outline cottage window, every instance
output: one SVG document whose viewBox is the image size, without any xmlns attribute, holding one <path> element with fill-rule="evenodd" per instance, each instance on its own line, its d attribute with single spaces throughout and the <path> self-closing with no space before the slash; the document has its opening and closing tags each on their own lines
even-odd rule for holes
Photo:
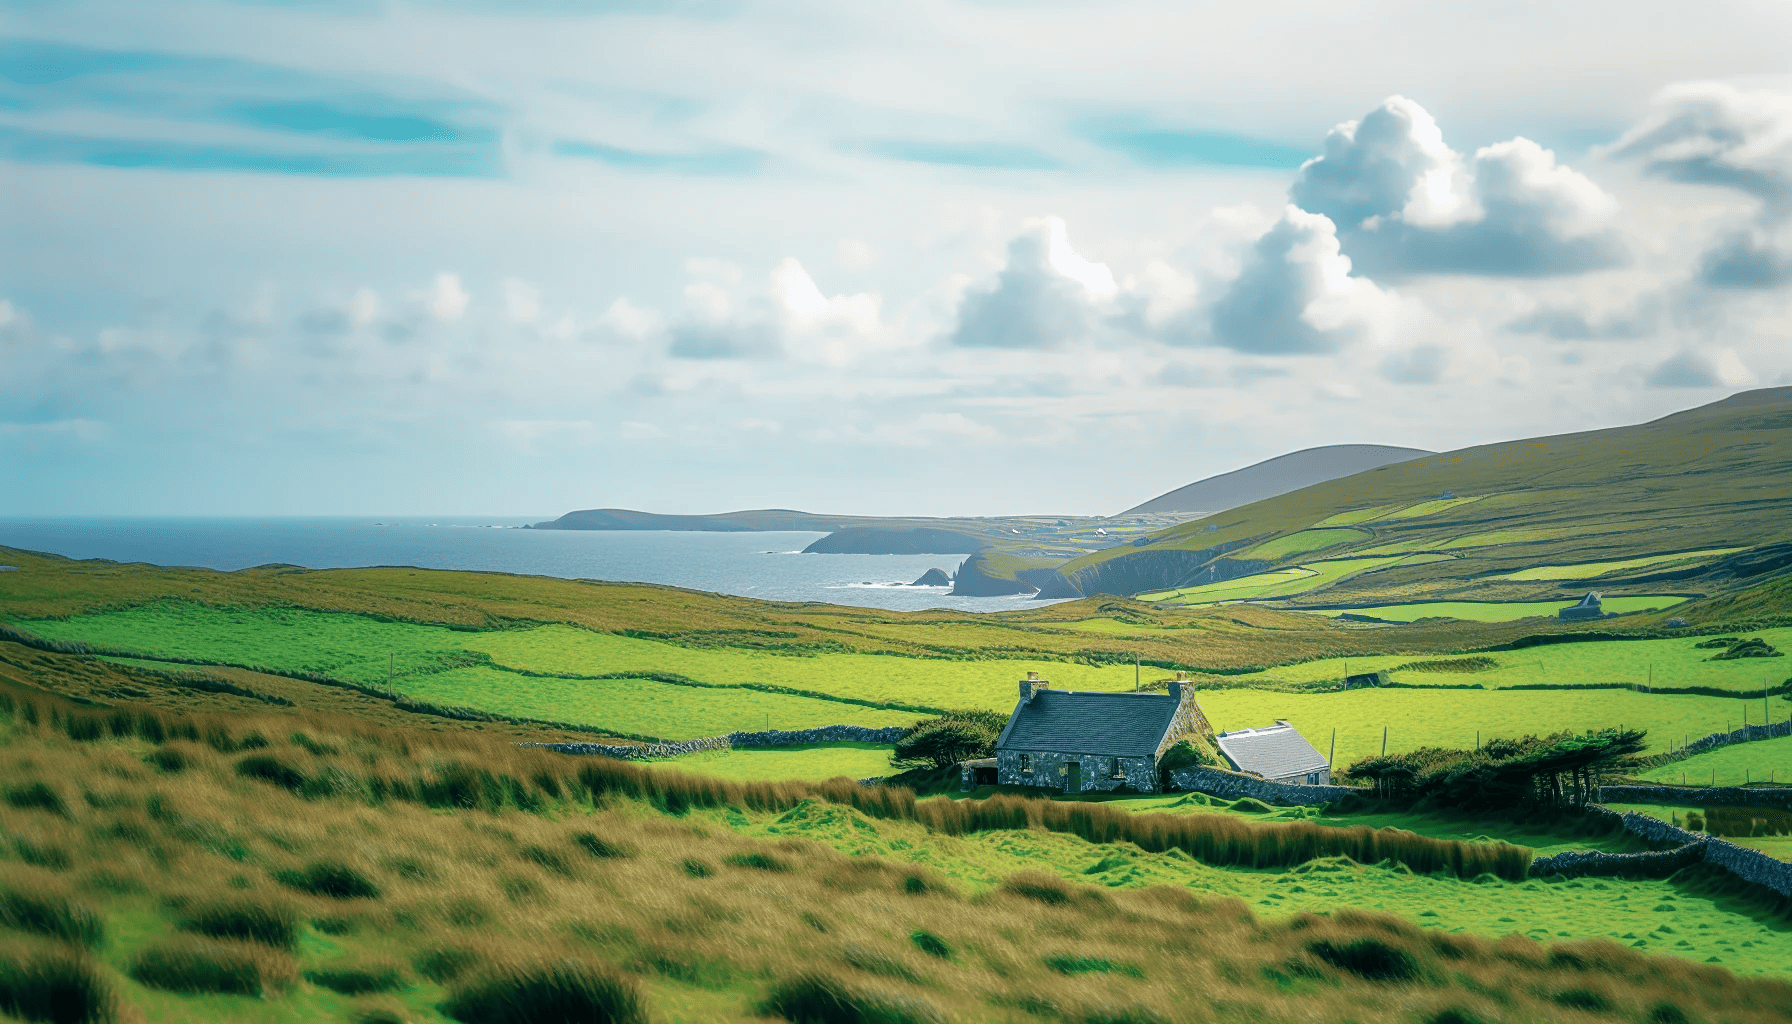
<svg viewBox="0 0 1792 1024">
<path fill-rule="evenodd" d="M 1126 777 L 1118 758 L 1111 758 L 1109 766 L 1109 774 L 1111 778 L 1118 779 L 1122 779 Z"/>
<path fill-rule="evenodd" d="M 1018 755 L 1019 770 L 1023 772 L 1030 772 L 1033 770 L 1029 754 L 1023 753 Z"/>
</svg>

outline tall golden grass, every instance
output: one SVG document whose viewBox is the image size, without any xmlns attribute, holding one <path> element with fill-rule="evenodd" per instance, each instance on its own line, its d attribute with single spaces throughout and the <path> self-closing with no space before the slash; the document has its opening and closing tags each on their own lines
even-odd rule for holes
<svg viewBox="0 0 1792 1024">
<path fill-rule="evenodd" d="M 749 840 L 694 807 L 781 809 L 812 799 L 862 808 L 866 816 L 930 826 L 938 841 L 992 827 L 1050 828 L 1136 842 L 1213 844 L 1214 857 L 1296 856 L 1300 838 L 1271 847 L 1243 832 L 1229 854 L 1218 825 L 1177 832 L 1157 816 L 1010 797 L 978 803 L 923 800 L 845 783 L 744 786 L 523 749 L 467 733 L 371 729 L 351 719 L 295 718 L 289 713 L 162 719 L 159 741 L 143 736 L 134 710 L 129 730 L 93 738 L 69 721 L 100 713 L 33 697 L 0 716 L 0 778 L 14 786 L 42 786 L 57 799 L 0 805 L 0 832 L 62 855 L 51 866 L 9 857 L 0 867 L 0 893 L 44 894 L 49 910 L 29 909 L 0 928 L 0 1012 L 18 1014 L 64 992 L 88 1001 L 76 1020 L 109 1019 L 126 969 L 166 987 L 256 991 L 286 1017 L 315 985 L 337 986 L 370 1015 L 395 991 L 459 1009 L 468 1021 L 520 1019 L 506 1007 L 577 1008 L 594 1018 L 759 1021 L 761 1009 L 793 1019 L 1034 1022 L 1353 1020 L 1363 1024 L 1460 1021 L 1690 1020 L 1785 1024 L 1792 987 L 1599 941 L 1551 945 L 1435 934 L 1395 918 L 1347 910 L 1263 921 L 1237 900 L 1201 900 L 1186 890 L 1088 888 L 1041 870 L 975 895 L 919 865 L 843 854 L 806 840 Z M 371 883 L 370 890 L 289 887 L 278 878 L 333 862 Z M 87 913 L 107 920 L 149 908 L 154 924 L 109 929 L 104 961 L 80 951 Z M 325 786 L 289 788 L 235 770 L 248 757 L 271 757 Z M 380 951 L 371 960 L 314 954 L 316 936 Z M 178 749 L 178 766 L 154 755 Z"/>
</svg>

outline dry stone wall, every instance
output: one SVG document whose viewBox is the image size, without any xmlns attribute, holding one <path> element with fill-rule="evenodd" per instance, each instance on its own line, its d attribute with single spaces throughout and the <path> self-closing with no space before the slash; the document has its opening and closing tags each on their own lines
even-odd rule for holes
<svg viewBox="0 0 1792 1024">
<path fill-rule="evenodd" d="M 1021 751 L 1006 750 L 998 752 L 997 777 L 1000 785 L 1041 787 L 1064 791 L 1068 789 L 1068 763 L 1079 762 L 1081 792 L 1115 791 L 1123 786 L 1138 792 L 1158 792 L 1158 784 L 1154 759 L 1141 757 L 1123 758 L 1051 751 Z M 1029 770 L 1021 770 L 1021 757 L 1027 758 Z M 1119 778 L 1108 767 L 1117 761 Z"/>
<path fill-rule="evenodd" d="M 729 749 L 733 747 L 771 747 L 846 742 L 894 743 L 908 730 L 899 726 L 876 728 L 848 725 L 834 725 L 803 730 L 774 730 L 730 733 L 724 736 L 699 738 L 685 741 L 637 745 L 611 745 L 591 743 L 529 743 L 520 745 L 546 748 L 567 754 L 604 756 L 620 759 L 643 759 L 666 758 L 705 751 Z"/>
<path fill-rule="evenodd" d="M 1784 896 L 1792 896 L 1792 865 L 1757 851 L 1719 838 L 1693 832 L 1638 812 L 1619 813 L 1593 805 L 1588 812 L 1617 819 L 1626 830 L 1650 842 L 1675 844 L 1675 849 L 1655 853 L 1616 854 L 1599 851 L 1570 852 L 1532 861 L 1531 873 L 1568 875 L 1645 873 L 1666 872 L 1700 862 L 1715 864 L 1743 879 L 1764 886 Z"/>
<path fill-rule="evenodd" d="M 1326 804 L 1350 795 L 1364 795 L 1364 790 L 1351 787 L 1331 785 L 1302 785 L 1268 782 L 1252 776 L 1206 767 L 1193 767 L 1172 770 L 1170 790 L 1200 792 L 1230 800 L 1251 797 L 1268 804 L 1287 806 L 1306 806 Z"/>
</svg>

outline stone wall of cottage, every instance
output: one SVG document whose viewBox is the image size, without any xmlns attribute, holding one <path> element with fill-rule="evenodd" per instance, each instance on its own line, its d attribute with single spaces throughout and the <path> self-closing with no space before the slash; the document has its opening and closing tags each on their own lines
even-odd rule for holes
<svg viewBox="0 0 1792 1024">
<path fill-rule="evenodd" d="M 1068 763 L 1081 763 L 1081 792 L 1103 792 L 1116 790 L 1124 786 L 1139 792 L 1158 792 L 1155 758 L 1141 757 L 1113 757 L 1102 755 L 1048 751 L 1003 750 L 997 754 L 998 783 L 1002 785 L 1029 786 L 1068 791 Z M 1022 771 L 1020 765 L 1022 754 L 1029 758 L 1031 771 Z M 1118 762 L 1120 778 L 1114 778 L 1108 766 Z"/>
<path fill-rule="evenodd" d="M 1194 685 L 1177 680 L 1170 684 L 1169 693 L 1179 701 L 1178 708 L 1155 753 L 1157 758 L 1161 758 L 1166 751 L 1176 743 L 1187 738 L 1203 736 L 1211 737 L 1214 731 L 1195 699 Z"/>
</svg>

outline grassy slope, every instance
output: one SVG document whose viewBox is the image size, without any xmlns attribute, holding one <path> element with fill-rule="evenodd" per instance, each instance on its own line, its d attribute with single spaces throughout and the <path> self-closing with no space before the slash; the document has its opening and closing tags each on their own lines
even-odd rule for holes
<svg viewBox="0 0 1792 1024">
<path fill-rule="evenodd" d="M 1792 785 L 1792 737 L 1780 737 L 1762 741 L 1724 746 L 1644 772 L 1640 777 L 1646 780 L 1677 784 L 1683 781 L 1692 785 L 1743 785 L 1748 782 L 1763 782 L 1772 780 L 1785 785 Z M 1776 711 L 1783 715 L 1787 705 L 1782 704 Z"/>
<path fill-rule="evenodd" d="M 1613 561 L 1650 555 L 1785 541 L 1792 535 L 1792 388 L 1752 392 L 1643 425 L 1482 446 L 1406 462 L 1318 485 L 1164 530 L 1153 547 L 1201 549 L 1215 544 L 1249 540 L 1285 561 L 1277 546 L 1301 547 L 1289 539 L 1314 526 L 1349 526 L 1368 535 L 1358 546 L 1367 549 L 1399 543 L 1409 551 L 1482 537 L 1478 546 L 1462 546 L 1458 560 L 1407 569 L 1400 577 L 1335 588 L 1341 601 L 1345 593 L 1399 589 L 1414 597 L 1473 593 L 1492 598 L 1524 598 L 1543 583 L 1482 583 L 1483 577 L 1539 565 Z M 1079 557 L 1061 568 L 1068 572 L 1130 553 L 1127 549 L 1110 549 Z M 1435 500 L 1446 488 L 1464 496 L 1454 501 Z M 1248 548 L 1233 557 L 1258 557 Z"/>
</svg>

